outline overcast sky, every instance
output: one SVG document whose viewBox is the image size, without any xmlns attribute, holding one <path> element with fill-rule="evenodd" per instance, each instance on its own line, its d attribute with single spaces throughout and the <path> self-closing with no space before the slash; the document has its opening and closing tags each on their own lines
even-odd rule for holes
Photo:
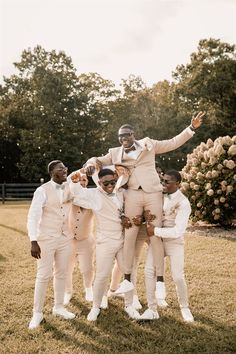
<svg viewBox="0 0 236 354">
<path fill-rule="evenodd" d="M 1 32 L 0 43 L 0 78 L 2 82 L 2 75 L 9 76 L 14 72 L 13 62 L 20 60 L 21 51 L 40 45 L 47 50 L 63 50 L 70 56 L 78 73 L 97 72 L 105 78 L 110 79 L 118 85 L 122 78 L 127 78 L 129 74 L 139 75 L 148 86 L 164 79 L 171 80 L 171 73 L 178 64 L 186 64 L 189 60 L 191 53 L 197 50 L 197 46 L 200 39 L 213 37 L 218 38 L 231 44 L 236 44 L 236 0 L 0 0 L 1 8 L 0 28 Z"/>
</svg>

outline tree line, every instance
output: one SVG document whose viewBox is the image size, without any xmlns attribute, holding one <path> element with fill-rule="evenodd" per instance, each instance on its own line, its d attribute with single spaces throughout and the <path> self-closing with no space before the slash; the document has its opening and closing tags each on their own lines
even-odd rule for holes
<svg viewBox="0 0 236 354">
<path fill-rule="evenodd" d="M 39 182 L 40 178 L 47 178 L 46 166 L 50 160 L 61 159 L 71 171 L 81 167 L 89 157 L 105 154 L 109 147 L 118 146 L 117 131 L 122 124 L 128 123 L 134 126 L 137 139 L 146 136 L 157 139 L 167 139 L 173 137 L 189 124 L 191 116 L 200 109 L 207 112 L 203 126 L 187 144 L 172 153 L 165 154 L 157 157 L 157 162 L 163 170 L 171 167 L 180 170 L 186 163 L 187 154 L 202 141 L 224 135 L 234 135 L 236 131 L 236 53 L 235 46 L 213 38 L 200 40 L 196 52 L 191 53 L 189 64 L 177 66 L 173 74 L 173 81 L 159 81 L 151 87 L 147 87 L 141 78 L 131 75 L 122 81 L 119 90 L 112 81 L 104 79 L 97 73 L 82 74 L 78 75 L 70 57 L 61 51 L 47 51 L 40 46 L 22 51 L 20 62 L 14 64 L 18 73 L 4 78 L 0 89 L 0 182 Z"/>
</svg>

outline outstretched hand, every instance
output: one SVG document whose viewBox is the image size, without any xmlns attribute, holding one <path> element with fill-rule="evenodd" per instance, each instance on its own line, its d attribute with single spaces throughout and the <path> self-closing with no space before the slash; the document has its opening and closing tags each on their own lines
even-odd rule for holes
<svg viewBox="0 0 236 354">
<path fill-rule="evenodd" d="M 191 122 L 192 127 L 195 129 L 199 128 L 200 127 L 202 123 L 202 119 L 206 112 L 204 112 L 200 111 L 197 115 L 192 117 Z"/>
</svg>

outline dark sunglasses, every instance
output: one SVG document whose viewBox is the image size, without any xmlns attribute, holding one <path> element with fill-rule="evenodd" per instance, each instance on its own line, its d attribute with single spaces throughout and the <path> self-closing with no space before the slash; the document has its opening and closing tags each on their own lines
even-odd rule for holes
<svg viewBox="0 0 236 354">
<path fill-rule="evenodd" d="M 118 134 L 118 138 L 126 138 L 130 137 L 133 133 L 132 132 L 128 133 Z"/>
<path fill-rule="evenodd" d="M 161 183 L 164 184 L 172 184 L 177 182 L 175 181 L 168 180 L 164 179 L 161 179 Z"/>
<path fill-rule="evenodd" d="M 116 180 L 112 180 L 110 181 L 105 181 L 101 183 L 105 186 L 111 185 L 114 186 L 116 184 Z"/>
</svg>

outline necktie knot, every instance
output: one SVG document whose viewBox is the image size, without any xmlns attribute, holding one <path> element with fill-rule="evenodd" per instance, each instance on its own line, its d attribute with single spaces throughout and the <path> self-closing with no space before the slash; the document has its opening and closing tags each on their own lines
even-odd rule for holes
<svg viewBox="0 0 236 354">
<path fill-rule="evenodd" d="M 125 153 L 129 153 L 131 151 L 135 151 L 136 149 L 134 145 L 133 145 L 129 148 L 124 149 Z"/>
</svg>

